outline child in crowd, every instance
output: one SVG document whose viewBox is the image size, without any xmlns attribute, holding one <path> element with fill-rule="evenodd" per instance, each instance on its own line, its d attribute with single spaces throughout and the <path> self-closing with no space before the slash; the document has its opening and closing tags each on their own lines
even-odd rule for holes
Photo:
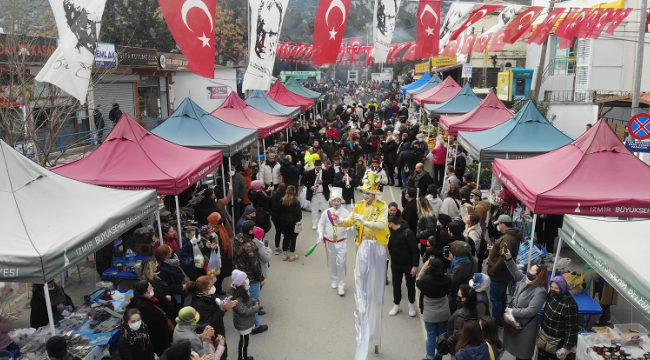
<svg viewBox="0 0 650 360">
<path fill-rule="evenodd" d="M 234 270 L 232 274 L 232 280 L 231 289 L 227 292 L 231 300 L 237 300 L 238 304 L 233 309 L 233 321 L 235 329 L 239 332 L 240 336 L 238 351 L 238 360 L 252 360 L 253 358 L 248 356 L 247 350 L 251 333 L 255 324 L 255 314 L 259 312 L 262 308 L 259 304 L 259 300 L 251 298 L 249 290 L 250 286 L 246 273 L 239 270 Z"/>
</svg>

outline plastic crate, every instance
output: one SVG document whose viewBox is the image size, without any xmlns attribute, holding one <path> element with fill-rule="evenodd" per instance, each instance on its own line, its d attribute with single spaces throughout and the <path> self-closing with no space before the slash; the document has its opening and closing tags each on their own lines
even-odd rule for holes
<svg viewBox="0 0 650 360">
<path fill-rule="evenodd" d="M 648 332 L 641 324 L 637 323 L 631 323 L 627 324 L 614 324 L 614 328 L 620 335 L 624 342 L 639 342 L 641 337 L 648 334 Z M 634 334 L 634 338 L 632 335 L 626 334 L 629 330 L 633 330 L 639 332 Z"/>
</svg>

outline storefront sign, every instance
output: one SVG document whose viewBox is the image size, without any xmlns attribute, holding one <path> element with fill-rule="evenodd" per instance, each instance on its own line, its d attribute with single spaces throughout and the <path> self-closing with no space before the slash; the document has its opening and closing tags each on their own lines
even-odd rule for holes
<svg viewBox="0 0 650 360">
<path fill-rule="evenodd" d="M 55 38 L 19 36 L 13 36 L 11 37 L 5 34 L 0 34 L 0 63 L 7 63 L 10 61 L 10 57 L 16 54 L 24 58 L 26 63 L 45 63 L 54 52 L 56 50 L 57 42 Z"/>
<path fill-rule="evenodd" d="M 228 95 L 228 87 L 226 86 L 217 86 L 215 87 L 207 87 L 208 91 L 208 98 L 211 99 L 226 99 Z"/>
<path fill-rule="evenodd" d="M 644 140 L 650 138 L 650 115 L 645 113 L 641 113 L 636 115 L 630 119 L 628 126 L 628 131 L 631 136 L 635 139 L 640 140 Z"/>
<path fill-rule="evenodd" d="M 96 43 L 95 55 L 94 66 L 101 67 L 117 67 L 117 55 L 114 44 L 106 43 Z"/>
<path fill-rule="evenodd" d="M 118 46 L 118 63 L 119 67 L 127 67 L 150 68 L 158 68 L 158 55 L 156 49 L 141 48 L 121 46 Z"/>
<path fill-rule="evenodd" d="M 392 79 L 392 73 L 387 73 L 384 72 L 380 73 L 371 73 L 371 80 L 374 81 L 382 82 L 387 81 L 391 81 Z"/>
<path fill-rule="evenodd" d="M 633 152 L 650 153 L 650 141 L 637 140 L 633 138 L 629 135 L 625 142 L 626 147 L 631 151 Z"/>
<path fill-rule="evenodd" d="M 436 67 L 442 66 L 455 65 L 457 62 L 455 57 L 449 57 L 439 56 L 441 57 L 436 57 L 431 59 L 431 66 Z"/>
<path fill-rule="evenodd" d="M 170 71 L 175 71 L 186 70 L 188 65 L 188 60 L 184 55 L 180 54 L 163 53 L 159 53 L 159 68 Z"/>
<path fill-rule="evenodd" d="M 428 59 L 427 61 L 420 63 L 416 64 L 415 67 L 415 73 L 421 74 L 429 71 L 430 69 L 430 63 Z"/>
</svg>

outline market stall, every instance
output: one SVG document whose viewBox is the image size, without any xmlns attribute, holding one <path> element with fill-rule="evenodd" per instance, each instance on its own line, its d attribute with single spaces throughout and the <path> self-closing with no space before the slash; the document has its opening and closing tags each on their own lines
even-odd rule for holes
<svg viewBox="0 0 650 360">
<path fill-rule="evenodd" d="M 304 97 L 296 94 L 288 90 L 280 81 L 276 81 L 274 85 L 270 89 L 267 93 L 268 96 L 275 101 L 285 106 L 293 107 L 296 106 L 300 107 L 300 108 L 303 113 L 314 106 L 314 100 L 310 98 Z"/>
<path fill-rule="evenodd" d="M 426 104 L 437 104 L 442 103 L 450 99 L 456 95 L 462 88 L 452 77 L 448 76 L 445 80 L 436 86 L 430 89 L 419 94 L 413 96 L 413 101 L 419 106 L 423 106 Z"/>
<path fill-rule="evenodd" d="M 402 85 L 400 89 L 403 95 L 406 95 L 406 91 L 412 89 L 416 89 L 422 86 L 428 82 L 431 78 L 431 76 L 429 72 L 425 72 L 419 79 L 412 83 L 406 85 Z"/>
<path fill-rule="evenodd" d="M 0 275 L 0 281 L 44 284 L 50 329 L 54 330 L 53 316 L 47 286 L 48 282 L 108 244 L 158 209 L 155 190 L 128 191 L 106 188 L 77 181 L 57 174 L 43 168 L 17 152 L 10 146 L 0 140 L 0 215 L 3 219 L 5 239 L 10 239 L 12 246 L 4 246 L 0 258 L 4 268 Z"/>
<path fill-rule="evenodd" d="M 441 128 L 449 134 L 455 136 L 461 131 L 469 131 L 467 132 L 487 130 L 501 124 L 516 115 L 504 105 L 498 98 L 495 92 L 491 91 L 478 107 L 460 116 L 446 115 L 441 115 L 439 121 Z"/>
<path fill-rule="evenodd" d="M 290 91 L 298 95 L 316 100 L 322 97 L 321 93 L 308 89 L 300 84 L 294 77 L 290 77 L 284 82 L 284 86 Z"/>
<path fill-rule="evenodd" d="M 235 92 L 231 92 L 227 99 L 216 109 L 212 111 L 211 115 L 227 123 L 249 129 L 258 129 L 258 138 L 262 139 L 289 128 L 293 124 L 290 118 L 270 115 L 257 109 L 243 101 Z"/>
<path fill-rule="evenodd" d="M 442 81 L 438 75 L 439 74 L 436 74 L 432 77 L 426 82 L 420 86 L 416 88 L 412 88 L 407 90 L 406 92 L 406 96 L 408 97 L 412 97 L 416 95 L 427 91 L 434 88 L 435 87 L 441 83 L 442 83 Z"/>
<path fill-rule="evenodd" d="M 424 110 L 431 116 L 441 114 L 465 114 L 475 109 L 481 104 L 481 100 L 473 91 L 470 84 L 466 83 L 460 91 L 453 97 L 445 102 L 438 104 L 428 104 L 424 105 Z"/>
<path fill-rule="evenodd" d="M 300 113 L 300 107 L 298 106 L 293 107 L 285 106 L 272 99 L 262 90 L 253 90 L 249 95 L 245 101 L 248 104 L 259 110 L 271 115 L 293 118 L 298 116 Z"/>
</svg>

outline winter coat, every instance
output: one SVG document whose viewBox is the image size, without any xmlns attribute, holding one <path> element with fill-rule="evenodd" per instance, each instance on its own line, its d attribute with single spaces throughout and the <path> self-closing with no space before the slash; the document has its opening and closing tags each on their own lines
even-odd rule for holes
<svg viewBox="0 0 650 360">
<path fill-rule="evenodd" d="M 177 254 L 180 261 L 180 267 L 185 273 L 191 281 L 195 281 L 199 275 L 197 272 L 197 268 L 195 264 L 194 253 L 194 246 L 190 240 L 185 240 L 181 249 Z M 201 239 L 197 244 L 204 259 L 204 264 L 208 263 L 211 254 L 211 250 L 206 246 L 207 242 L 205 239 Z"/>
<path fill-rule="evenodd" d="M 198 325 L 185 325 L 177 324 L 174 330 L 173 337 L 173 342 L 177 342 L 183 340 L 188 340 L 191 346 L 191 350 L 197 353 L 201 357 L 207 354 L 210 354 L 210 343 L 201 341 L 201 335 L 197 333 L 197 329 Z"/>
<path fill-rule="evenodd" d="M 402 212 L 402 217 L 407 223 L 409 228 L 417 230 L 418 217 L 416 200 L 414 199 L 407 202 L 404 206 Z"/>
<path fill-rule="evenodd" d="M 225 327 L 223 317 L 224 319 L 225 314 L 216 302 L 216 294 L 210 295 L 200 293 L 196 293 L 192 295 L 191 305 L 200 315 L 200 324 L 211 325 L 215 331 L 215 335 L 223 335 L 225 338 Z"/>
<path fill-rule="evenodd" d="M 453 197 L 446 197 L 443 201 L 443 202 L 440 209 L 440 213 L 445 214 L 449 216 L 453 219 L 457 217 L 459 215 L 460 211 L 461 200 L 452 198 Z"/>
<path fill-rule="evenodd" d="M 245 272 L 251 284 L 263 281 L 264 279 L 261 268 L 261 263 L 258 249 L 253 240 L 252 235 L 240 233 L 236 235 L 233 245 L 233 261 L 235 269 Z"/>
<path fill-rule="evenodd" d="M 416 186 L 419 190 L 419 196 L 422 197 L 427 193 L 427 189 L 429 185 L 433 184 L 433 180 L 429 173 L 425 170 L 422 174 L 416 174 L 415 176 Z"/>
<path fill-rule="evenodd" d="M 49 324 L 49 319 L 47 311 L 44 287 L 41 283 L 33 287 L 32 297 L 30 301 L 31 312 L 30 317 L 30 327 L 37 329 L 42 326 Z M 58 313 L 57 305 L 62 304 L 69 306 L 74 306 L 71 298 L 64 291 L 60 286 L 55 285 L 55 288 L 50 293 L 51 304 L 53 315 Z M 60 301 L 55 301 L 53 293 L 56 293 L 56 298 L 60 299 Z"/>
<path fill-rule="evenodd" d="M 450 354 L 455 355 L 455 349 L 458 337 L 458 335 L 464 326 L 465 322 L 474 320 L 478 322 L 478 313 L 476 308 L 471 309 L 463 306 L 457 310 L 453 313 L 448 321 L 447 332 L 447 342 L 450 346 Z M 450 296 L 456 297 L 456 294 L 451 293 Z"/>
<path fill-rule="evenodd" d="M 159 264 L 159 268 L 160 272 L 159 276 L 169 287 L 169 291 L 173 299 L 173 295 L 181 295 L 181 297 L 184 297 L 183 290 L 183 286 L 184 276 L 181 268 L 179 267 L 172 266 L 166 263 Z M 173 302 L 176 303 L 176 301 Z"/>
<path fill-rule="evenodd" d="M 154 353 L 151 342 L 151 337 L 149 337 L 149 341 L 147 345 L 143 346 L 142 340 L 144 339 L 140 338 L 133 343 L 135 344 L 130 344 L 128 340 L 120 334 L 117 343 L 117 348 L 120 360 L 154 360 Z M 75 358 L 70 355 L 70 357 L 65 357 L 60 360 L 71 360 Z"/>
<path fill-rule="evenodd" d="M 398 144 L 393 140 L 392 140 L 385 143 L 383 148 L 384 150 L 384 162 L 390 164 L 394 166 L 396 164 L 397 158 L 397 152 Z"/>
<path fill-rule="evenodd" d="M 232 177 L 231 182 L 233 183 L 231 184 L 233 191 L 233 198 L 236 203 L 239 198 L 243 200 L 246 194 L 247 184 L 246 186 L 246 181 L 241 173 L 235 173 Z"/>
<path fill-rule="evenodd" d="M 418 218 L 417 225 L 416 239 L 420 240 L 427 240 L 431 236 L 435 235 L 436 230 L 437 220 L 435 216 L 424 216 Z"/>
<path fill-rule="evenodd" d="M 269 210 L 269 212 L 274 223 L 275 222 L 280 220 L 281 210 L 281 199 L 285 196 L 285 192 L 275 191 L 274 190 L 271 194 L 271 200 Z M 278 231 L 278 229 L 275 230 Z"/>
<path fill-rule="evenodd" d="M 306 172 L 303 180 L 306 187 L 307 187 L 306 200 L 311 201 L 313 196 L 314 192 L 311 187 L 316 185 L 316 181 L 317 177 L 316 173 L 316 169 Z M 327 200 L 329 197 L 329 186 L 332 182 L 332 178 L 330 173 L 323 168 L 320 172 L 321 172 L 321 178 L 322 182 L 319 186 L 322 190 L 323 195 Z"/>
<path fill-rule="evenodd" d="M 401 151 L 397 159 L 397 166 L 400 170 L 404 170 L 405 167 L 408 167 L 410 171 L 415 169 L 416 162 L 416 156 L 414 152 L 409 148 L 407 143 L 405 150 Z"/>
<path fill-rule="evenodd" d="M 330 142 L 331 141 L 326 141 L 323 145 L 323 150 L 329 159 L 333 159 L 337 150 L 339 149 L 338 143 L 334 141 Z M 330 129 L 328 132 L 328 135 L 330 132 L 337 133 L 336 138 L 337 140 L 339 137 L 337 131 L 334 129 Z"/>
<path fill-rule="evenodd" d="M 426 197 L 435 213 L 436 217 L 440 214 L 440 210 L 443 202 L 439 197 L 433 197 L 435 196 L 428 194 L 430 195 L 426 195 Z"/>
<path fill-rule="evenodd" d="M 255 314 L 259 312 L 261 306 L 253 305 L 253 299 L 249 299 L 249 302 L 244 302 L 242 298 L 236 298 L 238 303 L 233 309 L 233 322 L 235 329 L 240 330 L 240 331 L 249 329 L 254 327 L 255 323 Z"/>
<path fill-rule="evenodd" d="M 248 190 L 250 189 L 250 185 L 252 181 L 252 177 L 253 173 L 252 169 L 248 168 L 247 168 L 243 170 L 242 170 L 241 174 L 244 178 L 245 184 L 244 199 L 243 203 L 247 205 L 251 203 L 251 202 L 248 196 Z"/>
<path fill-rule="evenodd" d="M 457 352 L 455 356 L 456 360 L 491 360 L 489 346 L 487 342 L 483 342 L 478 346 L 467 346 L 461 349 Z"/>
<path fill-rule="evenodd" d="M 476 252 L 480 248 L 480 244 L 482 239 L 481 234 L 481 228 L 479 224 L 476 224 L 471 227 L 466 228 L 463 234 L 466 240 L 474 248 L 473 255 L 476 256 Z"/>
<path fill-rule="evenodd" d="M 343 198 L 347 204 L 352 204 L 354 201 L 354 194 L 355 190 L 360 184 L 359 178 L 353 172 L 348 169 L 349 181 L 349 189 L 347 186 L 348 184 L 343 180 L 345 175 L 342 171 L 336 174 L 333 181 L 332 186 L 342 188 L 342 194 Z"/>
<path fill-rule="evenodd" d="M 513 335 L 508 331 L 504 331 L 503 338 L 503 344 L 506 351 L 518 358 L 532 358 L 536 344 L 536 340 L 538 331 L 538 317 L 539 311 L 543 306 L 547 297 L 547 293 L 546 289 L 535 285 L 526 283 L 527 277 L 517 267 L 514 260 L 504 261 L 508 271 L 517 283 L 510 306 L 512 315 L 521 322 L 524 327 L 518 334 Z"/>
<path fill-rule="evenodd" d="M 253 240 L 258 248 L 261 263 L 262 273 L 265 279 L 268 279 L 269 271 L 269 264 L 271 260 L 273 255 L 273 251 L 268 247 L 264 246 L 264 243 L 259 240 L 255 239 Z"/>
<path fill-rule="evenodd" d="M 299 203 L 298 199 L 294 199 L 289 205 L 284 205 L 281 200 L 281 210 L 280 221 L 283 223 L 294 224 L 298 222 L 302 221 L 302 210 Z"/>
<path fill-rule="evenodd" d="M 419 272 L 416 279 L 416 285 L 420 290 L 423 297 L 420 305 L 423 311 L 423 321 L 430 323 L 436 323 L 448 321 L 451 315 L 448 299 L 448 296 L 451 284 L 451 278 L 449 274 L 444 274 L 440 277 L 436 277 L 429 273 L 429 269 L 423 267 Z"/>
<path fill-rule="evenodd" d="M 134 308 L 139 309 L 142 321 L 146 324 L 149 331 L 150 338 L 154 353 L 161 356 L 166 348 L 168 348 L 172 339 L 172 335 L 169 330 L 167 317 L 163 311 L 159 306 L 157 301 L 144 297 L 133 297 L 127 306 L 128 309 Z"/>
<path fill-rule="evenodd" d="M 433 160 L 433 164 L 441 165 L 445 165 L 446 163 L 447 148 L 443 146 L 437 147 L 439 146 L 437 146 L 433 148 L 431 152 L 434 156 Z"/>
<path fill-rule="evenodd" d="M 455 239 L 450 245 L 450 251 L 454 256 L 454 261 L 452 261 L 451 278 L 452 276 L 451 289 L 450 294 L 453 296 L 449 299 L 455 302 L 455 295 L 457 294 L 459 287 L 463 284 L 469 284 L 469 280 L 473 279 L 476 268 L 476 264 L 471 254 L 471 249 L 465 240 L 463 236 L 453 238 Z"/>
<path fill-rule="evenodd" d="M 280 175 L 280 170 L 281 166 L 279 162 L 275 161 L 273 165 L 270 165 L 269 161 L 265 161 L 260 168 L 258 175 L 258 179 L 262 181 L 266 187 L 273 185 L 277 185 L 281 182 Z"/>
<path fill-rule="evenodd" d="M 489 215 L 489 213 L 491 206 L 489 202 L 483 200 L 479 200 L 474 205 L 474 214 L 479 217 L 479 223 L 481 227 L 482 231 L 482 235 L 485 236 L 486 224 L 486 219 Z"/>
<path fill-rule="evenodd" d="M 470 202 L 469 198 L 472 190 L 476 188 L 476 187 L 466 183 L 462 183 L 464 184 L 459 191 L 460 196 L 464 203 L 469 202 Z"/>
<path fill-rule="evenodd" d="M 405 220 L 399 222 L 400 228 L 397 230 L 390 229 L 390 240 L 387 246 L 390 254 L 391 262 L 391 266 L 400 267 L 417 267 L 419 264 L 419 260 L 420 252 L 418 246 L 418 242 L 413 231 L 409 227 Z"/>
<path fill-rule="evenodd" d="M 288 185 L 293 185 L 298 189 L 299 183 L 300 171 L 298 167 L 291 162 L 287 160 L 282 160 L 281 165 L 281 173 L 284 182 Z"/>
<path fill-rule="evenodd" d="M 577 343 L 577 335 L 579 330 L 578 321 L 578 307 L 576 302 L 570 293 L 566 293 L 557 298 L 549 295 L 544 306 L 544 311 L 540 328 L 548 335 L 552 337 L 562 339 L 558 347 L 571 350 Z M 570 360 L 575 358 L 575 352 L 566 357 Z M 542 348 L 537 351 L 543 352 Z M 556 354 L 548 354 L 553 356 Z"/>
<path fill-rule="evenodd" d="M 195 207 L 195 211 L 194 215 L 196 220 L 200 226 L 208 225 L 207 217 L 214 212 L 218 212 L 218 205 L 215 199 L 208 197 L 204 197 Z"/>
<path fill-rule="evenodd" d="M 174 321 L 176 314 L 174 310 L 174 305 L 172 301 L 166 298 L 167 295 L 171 295 L 168 284 L 157 276 L 152 280 L 148 280 L 154 289 L 154 296 L 158 299 L 158 303 L 165 313 L 168 319 Z"/>
<path fill-rule="evenodd" d="M 270 205 L 271 198 L 268 194 L 266 195 L 262 192 L 257 192 L 255 191 L 251 188 L 248 192 L 248 196 L 252 204 L 255 208 L 260 207 L 264 210 L 268 212 L 270 209 Z"/>
<path fill-rule="evenodd" d="M 487 272 L 491 279 L 491 281 L 504 282 L 509 282 L 513 280 L 513 278 L 507 268 L 505 263 L 505 258 L 501 253 L 504 244 L 507 244 L 509 251 L 512 256 L 516 257 L 519 251 L 520 242 L 523 235 L 520 229 L 514 228 L 510 228 L 498 239 L 497 239 L 488 256 L 488 263 Z"/>
<path fill-rule="evenodd" d="M 461 183 L 454 173 L 449 174 L 445 176 L 443 180 L 443 184 L 440 195 L 443 199 L 444 198 L 446 197 L 449 189 L 449 185 L 451 182 L 455 183 L 460 186 Z"/>
</svg>

